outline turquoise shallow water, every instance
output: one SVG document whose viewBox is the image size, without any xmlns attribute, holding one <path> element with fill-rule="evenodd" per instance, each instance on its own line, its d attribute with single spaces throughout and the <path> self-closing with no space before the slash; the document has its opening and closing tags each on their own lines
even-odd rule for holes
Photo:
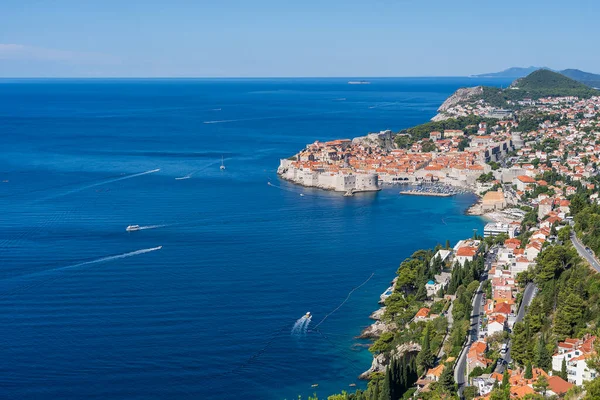
<svg viewBox="0 0 600 400">
<path fill-rule="evenodd" d="M 322 396 L 347 388 L 370 363 L 370 353 L 354 338 L 364 328 L 401 260 L 416 249 L 468 236 L 483 226 L 482 220 L 462 214 L 474 199 L 469 194 L 451 198 L 401 197 L 396 188 L 349 198 L 334 193 L 301 188 L 279 180 L 275 172 L 279 159 L 293 154 L 307 143 L 414 125 L 430 118 L 443 100 L 457 88 L 476 83 L 468 78 L 424 79 L 374 79 L 371 85 L 347 85 L 348 79 L 257 80 L 0 80 L 0 126 L 3 140 L 0 163 L 0 394 L 4 398 L 218 398 L 284 399 L 316 392 Z M 314 324 L 337 307 L 351 290 L 374 273 L 373 277 L 319 327 L 322 334 L 290 335 L 294 322 L 309 310 Z M 150 228 L 128 234 L 124 229 L 131 223 Z M 225 159 L 226 171 L 219 171 L 221 154 Z"/>
</svg>

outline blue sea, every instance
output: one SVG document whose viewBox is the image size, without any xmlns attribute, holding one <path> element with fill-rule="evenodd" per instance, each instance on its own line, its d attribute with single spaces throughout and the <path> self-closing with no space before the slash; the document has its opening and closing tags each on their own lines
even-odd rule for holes
<svg viewBox="0 0 600 400">
<path fill-rule="evenodd" d="M 280 158 L 288 157 L 315 140 L 350 138 L 385 129 L 397 130 L 427 121 L 446 97 L 458 88 L 478 84 L 506 85 L 505 81 L 463 78 L 372 79 L 370 85 L 347 85 L 348 79 L 312 79 L 0 80 L 0 398 L 31 399 L 165 399 L 293 399 L 315 393 L 322 397 L 348 388 L 370 366 L 371 358 L 364 341 L 356 340 L 402 260 L 416 250 L 467 237 L 484 226 L 481 219 L 463 215 L 475 197 L 466 194 L 452 198 L 402 197 L 397 187 L 346 199 L 337 193 L 302 188 L 280 180 L 275 173 Z M 305 332 L 291 335 L 294 323 L 309 310 L 314 315 Z M 143 229 L 126 233 L 126 226 L 137 224 Z M 227 169 L 220 171 L 221 157 Z"/>
</svg>

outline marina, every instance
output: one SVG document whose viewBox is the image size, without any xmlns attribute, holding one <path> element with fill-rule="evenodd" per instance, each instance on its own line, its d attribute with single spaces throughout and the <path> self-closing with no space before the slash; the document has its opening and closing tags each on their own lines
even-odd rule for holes
<svg viewBox="0 0 600 400">
<path fill-rule="evenodd" d="M 438 197 L 449 197 L 454 195 L 467 193 L 469 191 L 467 189 L 454 187 L 455 186 L 436 184 L 420 184 L 413 187 L 407 190 L 403 190 L 398 193 L 405 195 L 431 196 Z"/>
</svg>

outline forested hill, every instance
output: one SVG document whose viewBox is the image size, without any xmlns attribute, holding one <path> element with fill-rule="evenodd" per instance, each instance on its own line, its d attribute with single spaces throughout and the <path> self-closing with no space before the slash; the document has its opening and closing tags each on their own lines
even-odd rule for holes
<svg viewBox="0 0 600 400">
<path fill-rule="evenodd" d="M 537 94 L 539 93 L 540 97 L 547 96 L 561 96 L 572 95 L 580 97 L 589 97 L 595 93 L 600 95 L 600 93 L 590 88 L 583 84 L 561 74 L 549 70 L 541 69 L 531 73 L 526 77 L 515 80 L 508 89 L 511 90 L 518 90 Z"/>
<path fill-rule="evenodd" d="M 594 88 L 600 88 L 600 75 L 582 71 L 578 69 L 574 69 L 554 70 L 550 68 L 530 66 L 525 68 L 519 67 L 512 67 L 500 72 L 489 73 L 476 75 L 473 77 L 511 78 L 513 79 L 522 78 L 537 70 L 545 69 L 557 72 L 567 77 Z"/>
<path fill-rule="evenodd" d="M 516 80 L 507 89 L 502 89 L 495 87 L 483 87 L 483 93 L 476 99 L 483 99 L 492 106 L 501 107 L 508 107 L 508 101 L 519 101 L 527 98 L 534 99 L 551 96 L 557 97 L 568 96 L 575 96 L 581 98 L 587 98 L 600 95 L 600 91 L 596 90 L 563 75 L 549 70 L 542 69 L 533 72 L 527 76 Z"/>
</svg>

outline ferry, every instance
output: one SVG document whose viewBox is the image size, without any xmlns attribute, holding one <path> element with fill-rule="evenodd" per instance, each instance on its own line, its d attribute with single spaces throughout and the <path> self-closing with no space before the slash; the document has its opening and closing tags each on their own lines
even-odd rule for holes
<svg viewBox="0 0 600 400">
<path fill-rule="evenodd" d="M 361 80 L 359 81 L 350 81 L 347 83 L 353 85 L 370 84 L 370 82 L 369 81 Z"/>
<path fill-rule="evenodd" d="M 304 317 L 307 319 L 310 319 L 312 316 L 310 312 L 307 312 Z"/>
<path fill-rule="evenodd" d="M 127 225 L 126 231 L 129 232 L 136 231 L 140 230 L 140 226 L 138 225 L 129 225 L 128 227 Z"/>
</svg>

